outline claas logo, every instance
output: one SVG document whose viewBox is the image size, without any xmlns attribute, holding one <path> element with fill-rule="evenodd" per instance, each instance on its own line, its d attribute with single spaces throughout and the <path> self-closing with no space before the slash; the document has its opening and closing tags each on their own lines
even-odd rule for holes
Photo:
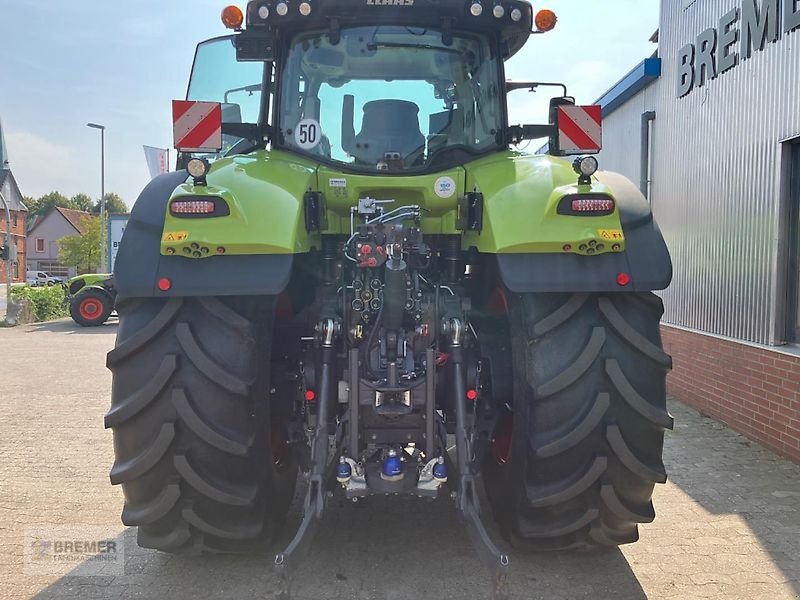
<svg viewBox="0 0 800 600">
<path fill-rule="evenodd" d="M 413 6 L 415 0 L 367 0 L 367 5 L 386 6 Z"/>
</svg>

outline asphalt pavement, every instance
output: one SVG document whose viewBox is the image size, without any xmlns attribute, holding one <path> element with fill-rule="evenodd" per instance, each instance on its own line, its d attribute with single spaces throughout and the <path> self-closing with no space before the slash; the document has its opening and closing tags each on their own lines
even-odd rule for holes
<svg viewBox="0 0 800 600">
<path fill-rule="evenodd" d="M 121 490 L 109 484 L 108 472 L 113 460 L 112 435 L 101 426 L 110 398 L 111 377 L 104 365 L 106 352 L 113 346 L 116 326 L 114 319 L 101 328 L 84 329 L 66 321 L 0 330 L 0 346 L 6 350 L 0 363 L 0 598 L 71 599 L 159 599 L 246 600 L 277 597 L 277 581 L 271 570 L 272 553 L 254 556 L 172 556 L 136 547 L 134 529 L 124 527 L 118 519 L 123 502 Z M 677 428 L 667 438 L 665 461 L 671 481 L 655 490 L 656 522 L 641 526 L 640 542 L 607 552 L 586 554 L 569 553 L 526 556 L 512 550 L 510 580 L 513 599 L 642 599 L 681 598 L 786 599 L 800 596 L 800 466 L 787 462 L 717 423 L 676 402 L 670 402 Z M 452 600 L 489 598 L 489 584 L 449 498 L 426 502 L 414 499 L 381 497 L 353 504 L 334 497 L 308 559 L 300 566 L 293 598 L 379 600 L 430 599 Z M 125 550 L 124 572 L 113 576 L 29 575 L 31 542 L 26 530 L 33 526 L 106 527 Z M 296 502 L 283 542 L 289 539 L 300 515 Z"/>
</svg>

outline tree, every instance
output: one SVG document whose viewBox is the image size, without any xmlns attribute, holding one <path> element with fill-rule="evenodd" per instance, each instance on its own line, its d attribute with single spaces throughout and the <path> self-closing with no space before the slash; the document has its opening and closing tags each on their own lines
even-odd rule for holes
<svg viewBox="0 0 800 600">
<path fill-rule="evenodd" d="M 84 234 L 66 237 L 58 241 L 60 262 L 65 265 L 77 267 L 79 273 L 96 272 L 101 260 L 101 252 L 100 248 L 101 238 L 101 224 L 99 218 L 90 218 Z"/>
<path fill-rule="evenodd" d="M 73 209 L 77 209 L 77 205 L 70 199 L 59 192 L 54 191 L 44 195 L 37 199 L 29 198 L 25 198 L 26 206 L 29 208 L 28 219 L 29 224 L 37 216 L 46 214 L 55 207 Z"/>
<path fill-rule="evenodd" d="M 112 214 L 117 213 L 124 214 L 129 212 L 128 206 L 126 204 L 118 194 L 111 192 L 105 194 L 106 206 L 106 214 Z M 101 212 L 100 207 L 100 202 L 97 202 L 94 206 L 93 211 L 96 215 Z"/>
<path fill-rule="evenodd" d="M 45 214 L 55 207 L 59 207 L 72 209 L 76 208 L 72 201 L 60 192 L 54 191 L 39 197 L 37 209 L 40 214 Z"/>
<path fill-rule="evenodd" d="M 94 202 L 90 196 L 83 193 L 79 193 L 71 198 L 71 202 L 75 205 L 77 209 L 86 212 L 91 212 L 93 209 Z"/>
</svg>

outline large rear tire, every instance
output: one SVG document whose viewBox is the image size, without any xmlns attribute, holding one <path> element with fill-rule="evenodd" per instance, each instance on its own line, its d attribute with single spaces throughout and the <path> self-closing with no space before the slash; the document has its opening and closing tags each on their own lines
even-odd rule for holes
<svg viewBox="0 0 800 600">
<path fill-rule="evenodd" d="M 262 549 L 285 518 L 295 489 L 297 461 L 271 444 L 269 379 L 273 299 L 256 297 L 248 298 L 180 298 L 126 301 L 118 308 L 120 323 L 116 346 L 108 355 L 108 366 L 113 372 L 112 405 L 104 424 L 113 429 L 116 460 L 111 472 L 111 483 L 121 484 L 126 499 L 121 521 L 127 526 L 138 526 L 138 545 L 169 552 L 201 551 L 236 552 Z"/>
<path fill-rule="evenodd" d="M 662 350 L 659 325 L 664 306 L 654 294 L 619 294 L 508 294 L 505 303 L 511 339 L 513 371 L 513 400 L 510 411 L 499 422 L 492 450 L 486 457 L 483 470 L 487 495 L 500 527 L 517 546 L 533 550 L 582 549 L 631 543 L 638 539 L 638 524 L 653 521 L 655 514 L 651 499 L 655 483 L 664 483 L 667 478 L 662 461 L 664 429 L 672 429 L 673 420 L 666 410 L 665 378 L 672 361 Z"/>
</svg>

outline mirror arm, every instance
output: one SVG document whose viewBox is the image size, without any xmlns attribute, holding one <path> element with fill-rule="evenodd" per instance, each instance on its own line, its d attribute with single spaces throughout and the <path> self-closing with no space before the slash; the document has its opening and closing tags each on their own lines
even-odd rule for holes
<svg viewBox="0 0 800 600">
<path fill-rule="evenodd" d="M 517 144 L 524 140 L 530 140 L 549 137 L 555 132 L 555 126 L 547 124 L 530 124 L 528 125 L 521 125 L 509 127 L 508 132 L 508 138 L 512 144 Z"/>
<path fill-rule="evenodd" d="M 539 87 L 557 87 L 561 88 L 565 97 L 569 94 L 568 93 L 566 85 L 562 83 L 544 82 L 523 82 L 507 81 L 506 86 L 507 92 L 509 92 L 521 89 L 526 89 L 534 93 Z"/>
<path fill-rule="evenodd" d="M 261 143 L 263 137 L 261 132 L 261 128 L 256 124 L 248 123 L 222 123 L 222 134 L 229 135 L 251 140 L 258 143 Z"/>
</svg>

